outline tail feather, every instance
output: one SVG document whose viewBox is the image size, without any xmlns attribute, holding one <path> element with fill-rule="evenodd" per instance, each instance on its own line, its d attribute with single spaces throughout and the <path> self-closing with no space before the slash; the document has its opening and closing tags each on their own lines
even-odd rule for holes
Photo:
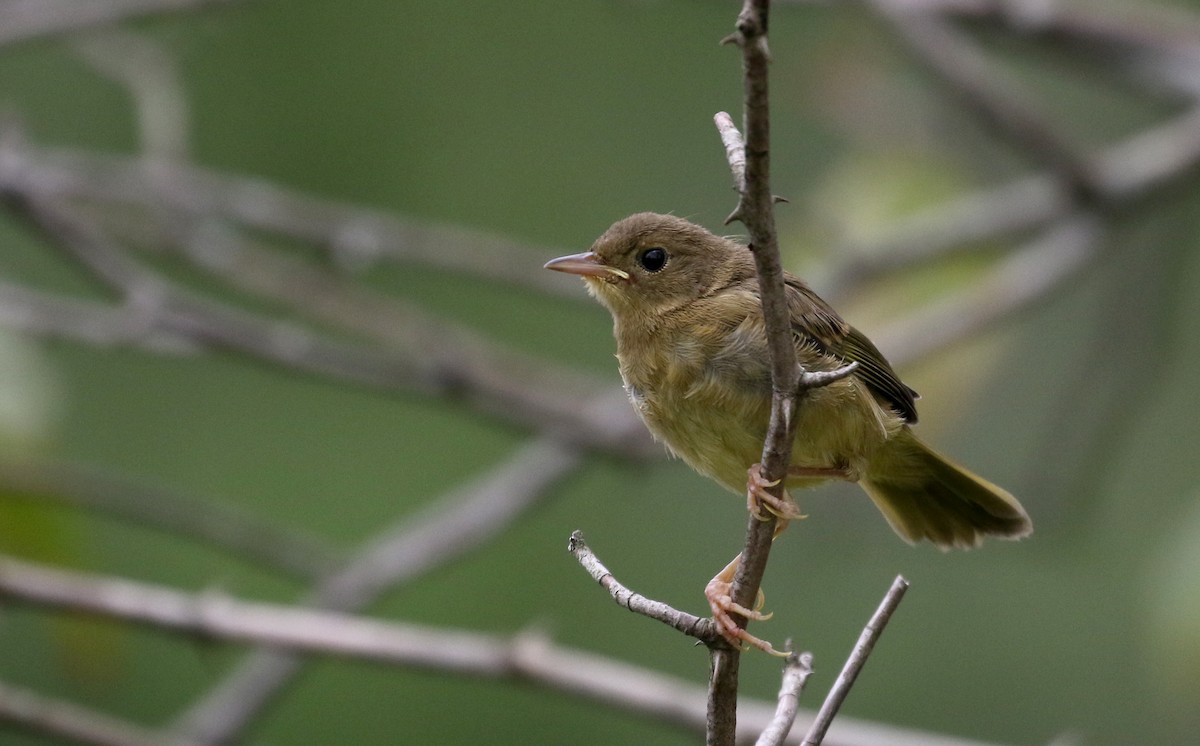
<svg viewBox="0 0 1200 746">
<path fill-rule="evenodd" d="M 875 458 L 860 483 L 899 535 L 912 543 L 925 538 L 942 549 L 976 547 L 986 535 L 1013 540 L 1029 535 L 1032 530 L 1031 521 L 1020 503 L 1008 492 L 942 457 L 916 438 L 906 427 L 890 441 L 884 451 Z"/>
</svg>

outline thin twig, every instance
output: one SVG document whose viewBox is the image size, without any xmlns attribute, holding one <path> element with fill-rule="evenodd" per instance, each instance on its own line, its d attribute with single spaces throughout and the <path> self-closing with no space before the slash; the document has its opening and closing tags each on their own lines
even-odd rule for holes
<svg viewBox="0 0 1200 746">
<path fill-rule="evenodd" d="M 621 584 L 587 545 L 581 531 L 575 530 L 569 538 L 568 549 L 589 575 L 608 591 L 617 604 L 631 611 L 661 622 L 708 645 L 719 645 L 722 639 L 711 619 L 703 618 L 678 610 L 663 602 L 650 599 Z"/>
<path fill-rule="evenodd" d="M 726 158 L 730 168 L 735 191 L 740 195 L 745 189 L 745 171 L 746 167 L 745 146 L 742 136 L 728 113 L 719 111 L 714 117 L 714 121 L 725 149 Z"/>
<path fill-rule="evenodd" d="M 828 729 L 875 645 L 908 588 L 909 584 L 903 577 L 897 576 L 879 606 L 866 625 L 843 668 L 804 737 L 803 746 L 820 746 Z"/>
<path fill-rule="evenodd" d="M 404 518 L 364 544 L 342 568 L 326 577 L 305 600 L 308 605 L 328 610 L 353 611 L 361 609 L 383 594 L 477 549 L 506 530 L 584 461 L 581 452 L 545 438 L 532 441 L 504 463 L 436 500 L 418 515 Z M 177 718 L 173 729 L 198 745 L 232 742 L 299 671 L 304 661 L 295 655 L 265 648 L 250 655 L 228 676 Z"/>
<path fill-rule="evenodd" d="M 773 213 L 774 199 L 770 184 L 769 48 L 767 38 L 770 0 L 745 0 L 737 19 L 736 32 L 727 39 L 741 48 L 743 68 L 744 145 L 741 158 L 729 146 L 734 140 L 729 130 L 735 129 L 729 116 L 716 119 L 736 183 L 742 182 L 736 207 L 727 220 L 740 220 L 749 232 L 750 248 L 754 256 L 770 359 L 773 390 L 771 412 L 761 458 L 761 472 L 766 482 L 776 482 L 771 493 L 781 498 L 793 442 L 794 415 L 801 371 L 797 366 Z M 710 677 L 707 740 L 708 746 L 727 746 L 733 743 L 736 734 L 739 651 L 711 647 L 712 664 Z M 764 521 L 749 515 L 746 538 L 731 590 L 732 601 L 746 608 L 752 607 L 764 575 L 776 523 L 773 514 Z M 734 616 L 744 626 L 747 621 Z"/>
<path fill-rule="evenodd" d="M 786 660 L 775 714 L 771 722 L 756 742 L 755 746 L 778 746 L 784 743 L 795 721 L 799 704 L 799 699 L 806 683 L 812 672 L 812 654 L 807 652 L 798 654 L 793 652 L 789 654 Z"/>
<path fill-rule="evenodd" d="M 98 470 L 62 462 L 21 462 L 3 459 L 0 463 L 0 482 L 4 500 L 23 499 L 45 504 L 62 504 L 91 510 L 213 545 L 258 564 L 307 580 L 320 578 L 338 566 L 342 554 L 319 539 L 259 518 L 237 508 L 211 499 L 198 499 L 109 474 Z"/>
<path fill-rule="evenodd" d="M 109 715 L 92 710 L 71 702 L 42 695 L 31 690 L 0 681 L 0 723 L 27 730 L 38 736 L 53 736 L 76 743 L 98 746 L 163 746 L 163 740 L 152 731 Z"/>
</svg>

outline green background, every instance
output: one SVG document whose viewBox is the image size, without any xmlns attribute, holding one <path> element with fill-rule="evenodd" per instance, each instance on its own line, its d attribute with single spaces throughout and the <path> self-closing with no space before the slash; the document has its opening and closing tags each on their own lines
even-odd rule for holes
<svg viewBox="0 0 1200 746">
<path fill-rule="evenodd" d="M 1116 220 L 1097 264 L 1048 302 L 902 373 L 923 396 L 921 434 L 1020 497 L 1036 521 L 1032 539 L 953 555 L 901 543 L 858 490 L 829 487 L 800 496 L 809 518 L 777 543 L 764 588 L 775 619 L 757 630 L 775 640 L 789 635 L 817 657 L 805 702 L 817 703 L 894 575 L 903 572 L 913 587 L 846 704 L 844 714 L 1000 743 L 1041 744 L 1068 733 L 1088 744 L 1193 743 L 1200 720 L 1200 515 L 1198 481 L 1200 314 L 1197 188 L 1189 184 Z M 167 48 L 181 66 L 196 163 L 341 200 L 528 241 L 530 274 L 553 255 L 582 250 L 615 219 L 638 210 L 674 211 L 716 229 L 735 202 L 711 115 L 741 108 L 738 52 L 716 44 L 733 27 L 734 2 L 285 2 L 277 0 L 127 24 Z M 0 394 L 16 403 L 4 436 L 10 452 L 72 460 L 229 503 L 348 548 L 510 455 L 528 434 L 445 402 L 352 389 L 227 355 L 172 357 L 31 340 L 0 332 Z M 563 550 L 576 527 L 628 586 L 699 613 L 703 585 L 741 545 L 745 504 L 673 460 L 633 466 L 598 457 L 515 528 L 481 550 L 387 596 L 368 610 L 376 616 L 504 633 L 541 624 L 561 642 L 703 682 L 707 655 L 678 634 L 615 608 Z M 787 266 L 820 277 L 836 237 L 879 229 L 890 217 L 1025 172 L 1020 154 L 994 143 L 910 61 L 879 21 L 856 8 L 783 6 L 772 16 L 774 189 L 792 201 L 778 210 Z M 318 659 L 252 730 L 248 743 L 696 743 L 695 735 L 541 689 Z M 60 616 L 11 605 L 0 615 L 0 678 L 148 724 L 164 725 L 238 661 L 237 648 L 103 622 L 59 623 Z M 242 598 L 293 601 L 304 586 L 193 543 L 82 512 L 44 509 L 0 501 L 0 542 L 17 554 L 194 590 L 215 587 Z M 567 301 L 417 266 L 369 270 L 362 280 L 517 346 L 590 371 L 617 388 L 608 316 L 583 296 Z M 92 71 L 59 39 L 0 49 L 0 103 L 37 144 L 134 153 L 138 135 L 125 93 Z M 1132 91 L 1069 50 L 992 31 L 988 48 L 1037 91 L 1063 131 L 1091 148 L 1127 135 L 1184 106 Z M 989 257 L 961 260 L 841 304 L 844 314 L 869 334 L 893 316 L 977 276 Z M 15 220 L 0 220 L 0 275 L 50 289 L 96 292 L 84 276 Z M 776 661 L 752 654 L 743 661 L 743 694 L 771 699 L 779 686 Z M 0 743 L 50 743 L 0 727 Z"/>
</svg>

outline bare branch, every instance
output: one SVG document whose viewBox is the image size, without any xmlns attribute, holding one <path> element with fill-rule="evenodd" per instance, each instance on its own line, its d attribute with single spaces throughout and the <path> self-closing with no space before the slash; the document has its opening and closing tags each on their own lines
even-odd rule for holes
<svg viewBox="0 0 1200 746">
<path fill-rule="evenodd" d="M 213 500 L 192 498 L 110 475 L 100 471 L 66 463 L 33 463 L 4 460 L 0 462 L 0 484 L 4 491 L 4 499 L 28 499 L 43 503 L 68 505 L 97 511 L 128 521 L 150 526 L 177 535 L 199 540 L 232 552 L 253 562 L 306 579 L 319 578 L 338 566 L 341 554 L 318 539 L 258 518 L 236 508 Z"/>
<path fill-rule="evenodd" d="M 798 654 L 793 652 L 789 654 L 785 662 L 784 671 L 775 714 L 771 722 L 756 742 L 755 746 L 780 746 L 787 737 L 793 725 L 797 714 L 800 696 L 807 681 L 812 672 L 812 656 L 809 652 Z"/>
<path fill-rule="evenodd" d="M 967 38 L 933 14 L 896 11 L 885 0 L 873 0 L 868 4 L 888 20 L 919 58 L 966 106 L 981 123 L 1028 152 L 1036 163 L 1048 165 L 1074 189 L 1092 194 L 1094 186 L 1087 162 L 1073 145 L 1060 136 L 1042 113 L 1035 108 L 1031 98 L 1016 81 L 1003 74 L 997 64 L 988 60 Z"/>
<path fill-rule="evenodd" d="M 199 351 L 199 345 L 178 335 L 153 327 L 154 320 L 132 306 L 119 307 L 26 288 L 0 279 L 0 326 L 36 336 L 70 340 L 100 347 L 133 347 L 163 354 L 189 354 Z"/>
<path fill-rule="evenodd" d="M 582 302 L 577 285 L 551 273 L 529 271 L 551 251 L 457 227 L 419 223 L 382 211 L 313 197 L 264 180 L 206 170 L 194 165 L 58 149 L 41 149 L 8 136 L 0 141 L 0 183 L 25 194 L 41 197 L 76 197 L 103 204 L 122 204 L 171 212 L 209 221 L 223 220 L 325 248 L 341 264 L 354 268 L 382 260 L 419 263 Z"/>
<path fill-rule="evenodd" d="M 309 604 L 324 609 L 344 611 L 360 610 L 382 594 L 476 549 L 505 530 L 583 462 L 578 451 L 543 438 L 523 447 L 513 458 L 430 504 L 418 515 L 405 518 L 362 546 L 343 568 L 325 578 L 307 598 Z M 174 730 L 197 744 L 228 743 L 237 736 L 299 670 L 303 661 L 295 655 L 275 650 L 259 650 L 250 655 L 237 669 L 176 720 Z"/>
<path fill-rule="evenodd" d="M 850 293 L 858 285 L 881 276 L 930 263 L 958 252 L 969 252 L 987 240 L 1003 238 L 1036 228 L 1069 212 L 1074 204 L 1060 181 L 1048 174 L 1038 174 L 1021 178 L 1001 186 L 978 191 L 897 220 L 879 230 L 875 239 L 836 247 L 838 263 L 831 278 L 823 284 L 823 295 L 833 298 Z"/>
<path fill-rule="evenodd" d="M 581 531 L 575 530 L 569 538 L 568 549 L 589 575 L 608 591 L 617 604 L 631 611 L 661 622 L 710 646 L 719 646 L 725 644 L 711 619 L 702 618 L 677 610 L 665 603 L 648 598 L 631 590 L 619 582 L 587 545 Z"/>
<path fill-rule="evenodd" d="M 1103 226 L 1095 216 L 1081 212 L 1052 225 L 1044 232 L 1019 250 L 997 264 L 984 278 L 950 297 L 880 330 L 877 337 L 886 343 L 893 365 L 907 365 L 968 337 L 1034 303 L 1049 297 L 1050 292 L 1083 270 L 1096 255 L 1103 233 Z"/>
<path fill-rule="evenodd" d="M 702 687 L 647 669 L 584 652 L 556 646 L 538 632 L 526 632 L 511 639 L 470 632 L 372 620 L 336 613 L 241 601 L 213 594 L 189 594 L 122 579 L 55 569 L 8 558 L 0 558 L 0 598 L 55 609 L 80 611 L 212 638 L 277 646 L 296 651 L 360 658 L 380 663 L 430 669 L 453 674 L 500 680 L 522 680 L 697 731 L 704 729 L 706 693 Z M 982 746 L 990 745 L 839 717 L 834 746 Z M 776 706 L 758 700 L 743 703 L 743 721 L 738 730 L 739 740 L 753 741 L 772 720 Z M 165 737 L 155 742 L 179 743 Z"/>
<path fill-rule="evenodd" d="M 794 415 L 801 371 L 796 362 L 773 211 L 774 200 L 770 184 L 769 50 L 767 42 L 770 0 L 745 0 L 731 39 L 742 51 L 745 135 L 742 159 L 729 145 L 734 142 L 732 121 L 727 117 L 716 118 L 736 184 L 741 181 L 737 206 L 726 221 L 739 220 L 746 226 L 755 262 L 771 368 L 773 391 L 771 411 L 761 459 L 761 472 L 775 497 L 782 497 L 794 436 Z M 708 746 L 726 746 L 733 743 L 736 734 L 739 651 L 712 648 L 707 735 Z M 750 515 L 745 540 L 731 590 L 732 601 L 746 609 L 752 607 L 765 571 L 777 520 L 772 514 L 764 521 Z M 747 620 L 735 617 L 744 628 Z"/>
<path fill-rule="evenodd" d="M 879 238 L 865 243 L 838 247 L 838 257 L 846 257 L 825 284 L 827 297 L 848 293 L 856 285 L 882 275 L 933 261 L 954 252 L 972 250 L 970 245 L 1027 231 L 1067 218 L 1079 208 L 1058 179 L 1045 172 L 1024 177 L 1002 186 L 977 192 L 898 221 L 879 232 Z M 1087 168 L 1107 203 L 1117 206 L 1143 200 L 1180 180 L 1195 177 L 1200 161 L 1200 107 L 1195 107 L 1181 115 L 1120 142 L 1092 157 Z"/>
<path fill-rule="evenodd" d="M 47 697 L 17 686 L 0 681 L 0 722 L 41 735 L 51 735 L 74 742 L 96 746 L 162 746 L 163 742 L 155 733 L 136 725 L 67 701 Z"/>
<path fill-rule="evenodd" d="M 1165 4 L 1131 3 L 1099 3 L 1085 0 L 927 0 L 870 0 L 896 13 L 935 14 L 999 26 L 1023 35 L 1038 35 L 1051 41 L 1081 42 L 1092 45 L 1112 55 L 1112 51 L 1130 54 L 1153 52 L 1163 56 L 1195 60 L 1200 50 L 1200 24 L 1192 13 Z M 783 0 L 791 4 L 831 4 L 830 0 Z"/>
<path fill-rule="evenodd" d="M 74 39 L 71 46 L 96 70 L 123 87 L 128 93 L 137 118 L 141 150 L 146 156 L 158 159 L 179 159 L 187 156 L 189 148 L 189 107 L 176 61 L 162 45 L 140 34 L 114 29 L 102 33 Z"/>
<path fill-rule="evenodd" d="M 731 171 L 734 189 L 740 194 L 745 190 L 745 172 L 746 166 L 745 145 L 740 132 L 737 128 L 729 114 L 725 112 L 718 112 L 714 117 L 714 121 L 725 149 L 726 157 Z"/>
<path fill-rule="evenodd" d="M 802 746 L 820 746 L 829 727 L 849 692 L 873 648 L 902 599 L 909 585 L 903 577 L 897 576 L 877 609 L 862 632 L 858 641 L 805 736 Z"/>
<path fill-rule="evenodd" d="M 1142 199 L 1182 178 L 1194 178 L 1200 159 L 1200 105 L 1175 118 L 1137 134 L 1109 148 L 1100 155 L 1091 169 L 1108 199 L 1126 202 Z"/>
<path fill-rule="evenodd" d="M 197 9 L 207 6 L 228 4 L 238 0 L 90 0 L 83 2 L 76 0 L 9 0 L 0 7 L 0 45 L 47 36 L 67 33 L 104 25 L 135 17 Z"/>
<path fill-rule="evenodd" d="M 814 371 L 800 370 L 798 381 L 798 392 L 802 393 L 805 391 L 826 386 L 851 374 L 860 367 L 857 361 L 852 361 L 846 365 L 830 371 Z"/>
<path fill-rule="evenodd" d="M 383 350 L 334 340 L 293 323 L 268 319 L 195 294 L 139 266 L 99 230 L 62 205 L 11 194 L 8 201 L 67 252 L 149 318 L 147 324 L 171 334 L 242 353 L 292 369 L 332 377 L 384 390 L 404 390 L 463 399 L 484 414 L 558 435 L 579 445 L 615 451 L 635 460 L 658 453 L 630 408 L 607 406 L 610 397 L 590 395 L 592 387 L 578 377 L 551 367 L 548 363 L 489 345 L 447 325 L 427 329 L 426 344 L 417 350 Z"/>
</svg>

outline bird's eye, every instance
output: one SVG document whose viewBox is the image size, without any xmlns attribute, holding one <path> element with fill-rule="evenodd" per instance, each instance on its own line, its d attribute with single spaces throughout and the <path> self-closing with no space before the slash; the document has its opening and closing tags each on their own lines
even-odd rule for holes
<svg viewBox="0 0 1200 746">
<path fill-rule="evenodd" d="M 660 271 L 665 265 L 668 257 L 666 251 L 662 248 L 658 247 L 654 247 L 645 250 L 639 255 L 638 260 L 639 264 L 647 271 L 652 273 Z"/>
</svg>

